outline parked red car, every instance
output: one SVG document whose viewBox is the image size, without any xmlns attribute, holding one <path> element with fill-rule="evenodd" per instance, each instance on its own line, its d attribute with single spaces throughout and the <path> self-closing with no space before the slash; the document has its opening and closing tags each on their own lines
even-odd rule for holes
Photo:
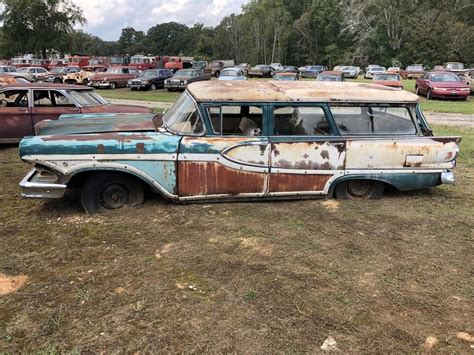
<svg viewBox="0 0 474 355">
<path fill-rule="evenodd" d="M 145 107 L 129 105 L 116 105 L 110 104 L 93 90 L 91 88 L 75 85 L 38 83 L 34 84 L 17 84 L 0 87 L 0 143 L 13 143 L 18 142 L 25 136 L 34 135 L 34 125 L 38 122 L 44 120 L 57 120 L 61 114 L 117 113 L 151 113 L 151 109 Z"/>
<path fill-rule="evenodd" d="M 470 93 L 470 89 L 467 83 L 462 81 L 456 74 L 443 71 L 434 71 L 428 73 L 423 77 L 416 80 L 415 86 L 416 94 L 419 95 L 426 95 L 428 100 L 435 98 L 446 98 L 466 100 Z"/>
</svg>

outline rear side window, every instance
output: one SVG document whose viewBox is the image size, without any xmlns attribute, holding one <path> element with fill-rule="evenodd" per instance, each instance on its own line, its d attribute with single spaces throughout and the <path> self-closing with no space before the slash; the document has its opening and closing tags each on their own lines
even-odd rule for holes
<svg viewBox="0 0 474 355">
<path fill-rule="evenodd" d="M 286 106 L 284 107 L 279 107 L 274 109 L 274 135 L 293 136 L 324 136 L 332 134 L 329 124 L 324 111 L 321 107 L 291 106 Z"/>
<path fill-rule="evenodd" d="M 342 135 L 375 135 L 379 134 L 383 135 L 387 134 L 404 135 L 416 134 L 416 127 L 413 121 L 409 110 L 405 107 L 388 107 L 366 106 L 353 106 L 355 107 L 346 106 L 342 107 L 332 106 L 331 109 L 335 122 L 339 130 Z"/>
</svg>

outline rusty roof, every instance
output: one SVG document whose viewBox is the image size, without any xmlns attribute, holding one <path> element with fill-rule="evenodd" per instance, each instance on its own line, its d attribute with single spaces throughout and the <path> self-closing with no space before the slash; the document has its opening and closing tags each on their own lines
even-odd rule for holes
<svg viewBox="0 0 474 355">
<path fill-rule="evenodd" d="M 415 103 L 419 100 L 418 96 L 410 92 L 374 84 L 350 82 L 339 82 L 295 81 L 290 82 L 280 81 L 255 81 L 202 81 L 189 84 L 186 90 L 198 101 L 260 101 L 264 102 L 281 101 L 331 102 L 362 102 L 385 103 Z"/>
</svg>

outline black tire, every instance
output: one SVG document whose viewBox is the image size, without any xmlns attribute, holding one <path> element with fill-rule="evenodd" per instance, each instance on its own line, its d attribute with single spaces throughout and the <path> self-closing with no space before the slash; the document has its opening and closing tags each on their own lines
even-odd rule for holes
<svg viewBox="0 0 474 355">
<path fill-rule="evenodd" d="M 62 79 L 60 78 L 55 78 L 54 80 L 55 81 L 53 82 L 57 84 L 62 83 Z"/>
<path fill-rule="evenodd" d="M 426 92 L 426 96 L 427 100 L 432 100 L 433 98 L 431 89 L 428 89 L 427 94 Z"/>
<path fill-rule="evenodd" d="M 220 72 L 218 71 L 215 72 L 215 77 L 218 78 L 219 78 L 220 74 Z"/>
<path fill-rule="evenodd" d="M 155 90 L 158 88 L 156 86 L 153 82 L 150 86 L 150 90 L 154 91 Z"/>
<path fill-rule="evenodd" d="M 117 83 L 113 82 L 112 81 L 109 85 L 109 87 L 112 91 L 113 90 L 117 87 Z"/>
<path fill-rule="evenodd" d="M 90 214 L 103 213 L 108 211 L 125 207 L 132 207 L 142 204 L 144 200 L 144 192 L 143 187 L 139 181 L 134 177 L 121 174 L 104 172 L 94 174 L 87 179 L 82 189 L 81 199 L 81 203 L 86 213 Z"/>
<path fill-rule="evenodd" d="M 417 86 L 415 86 L 415 93 L 416 95 L 420 95 L 419 91 L 419 87 Z"/>
<path fill-rule="evenodd" d="M 87 86 L 89 82 L 90 81 L 86 78 L 87 79 L 83 79 L 82 84 L 82 85 Z"/>
<path fill-rule="evenodd" d="M 383 193 L 385 187 L 384 183 L 378 181 L 368 180 L 348 180 L 350 181 L 345 181 L 338 184 L 335 189 L 335 197 L 339 199 L 355 199 L 359 198 L 368 199 L 377 199 L 381 197 Z"/>
</svg>

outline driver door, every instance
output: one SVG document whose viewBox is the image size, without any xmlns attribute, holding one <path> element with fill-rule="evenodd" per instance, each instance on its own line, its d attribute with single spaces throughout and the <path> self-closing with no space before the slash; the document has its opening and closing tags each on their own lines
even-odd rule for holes
<svg viewBox="0 0 474 355">
<path fill-rule="evenodd" d="M 0 93 L 1 106 L 0 111 L 0 142 L 9 143 L 17 142 L 25 136 L 34 135 L 31 113 L 31 108 L 29 104 L 28 90 L 7 90 Z"/>
<path fill-rule="evenodd" d="M 208 135 L 200 137 L 184 137 L 181 142 L 178 158 L 178 192 L 181 200 L 194 199 L 256 197 L 265 196 L 267 189 L 269 168 L 268 164 L 270 151 L 267 137 L 263 135 L 266 129 L 265 113 L 267 109 L 265 105 L 258 105 L 233 103 L 233 104 L 214 104 L 205 106 L 206 113 L 209 119 Z"/>
</svg>

